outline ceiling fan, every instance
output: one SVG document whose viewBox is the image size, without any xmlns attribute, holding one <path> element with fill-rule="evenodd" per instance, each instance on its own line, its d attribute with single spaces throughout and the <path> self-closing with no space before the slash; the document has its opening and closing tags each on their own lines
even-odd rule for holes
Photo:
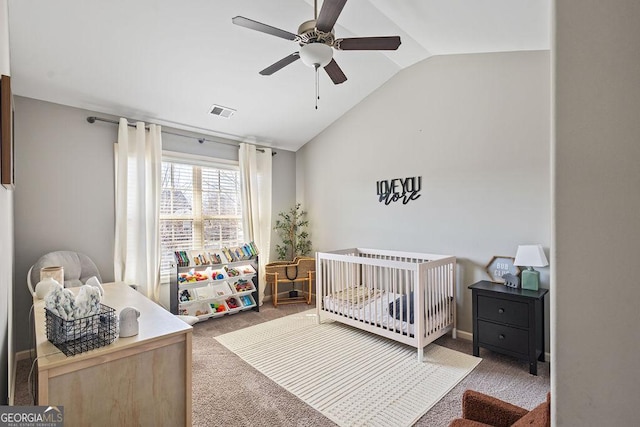
<svg viewBox="0 0 640 427">
<path fill-rule="evenodd" d="M 342 38 L 336 39 L 333 28 L 347 0 L 324 0 L 319 14 L 317 7 L 317 0 L 314 0 L 314 13 L 315 19 L 306 21 L 300 25 L 296 34 L 259 22 L 240 16 L 232 17 L 232 22 L 237 25 L 296 42 L 300 45 L 300 50 L 285 57 L 259 72 L 262 75 L 270 75 L 299 59 L 317 71 L 319 67 L 323 67 L 335 85 L 345 82 L 347 78 L 333 57 L 333 49 L 342 50 L 396 50 L 401 43 L 400 36 Z"/>
</svg>

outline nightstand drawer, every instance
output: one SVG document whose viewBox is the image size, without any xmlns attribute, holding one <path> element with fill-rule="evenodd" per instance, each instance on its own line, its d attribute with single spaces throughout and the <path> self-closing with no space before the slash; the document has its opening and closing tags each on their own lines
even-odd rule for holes
<svg viewBox="0 0 640 427">
<path fill-rule="evenodd" d="M 525 328 L 529 326 L 528 318 L 529 314 L 528 308 L 528 304 L 520 302 L 492 297 L 480 295 L 478 297 L 478 317 L 484 319 Z"/>
<path fill-rule="evenodd" d="M 480 345 L 484 344 L 500 348 L 514 353 L 527 354 L 528 350 L 528 331 L 484 321 L 478 321 L 478 337 Z"/>
</svg>

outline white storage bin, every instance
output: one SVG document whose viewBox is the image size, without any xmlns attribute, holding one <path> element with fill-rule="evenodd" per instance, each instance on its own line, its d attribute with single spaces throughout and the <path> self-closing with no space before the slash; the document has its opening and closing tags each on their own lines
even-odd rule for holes
<svg viewBox="0 0 640 427">
<path fill-rule="evenodd" d="M 244 278 L 237 278 L 239 279 L 229 280 L 232 289 L 237 293 L 251 292 L 256 290 L 252 280 Z"/>
</svg>

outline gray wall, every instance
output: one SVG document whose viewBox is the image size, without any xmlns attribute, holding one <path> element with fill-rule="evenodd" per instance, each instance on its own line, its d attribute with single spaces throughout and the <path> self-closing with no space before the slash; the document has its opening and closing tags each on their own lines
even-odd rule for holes
<svg viewBox="0 0 640 427">
<path fill-rule="evenodd" d="M 633 0 L 610 2 L 587 0 L 578 2 L 556 2 L 555 85 L 555 225 L 554 284 L 551 299 L 555 302 L 552 371 L 552 413 L 556 426 L 638 426 L 638 405 L 640 393 L 639 347 L 640 339 L 640 286 L 637 267 L 640 250 L 640 28 L 640 2 Z"/>
<path fill-rule="evenodd" d="M 92 115 L 115 119 L 107 115 L 16 96 L 16 179 L 18 183 L 15 192 L 15 250 L 16 256 L 15 311 L 16 351 L 30 348 L 27 338 L 27 316 L 31 303 L 25 280 L 28 269 L 40 256 L 52 250 L 67 249 L 86 253 L 95 261 L 105 282 L 113 281 L 114 217 L 114 187 L 113 144 L 117 138 L 117 126 L 100 122 L 89 124 L 85 117 Z M 296 169 L 294 153 L 278 150 L 278 154 L 274 157 L 273 206 L 274 212 L 289 204 L 294 195 L 293 181 L 284 171 Z M 237 160 L 238 148 L 212 143 L 199 144 L 196 140 L 163 133 L 163 149 Z"/>
<path fill-rule="evenodd" d="M 471 296 L 467 286 L 479 280 L 488 278 L 484 270 L 493 255 L 515 256 L 518 244 L 541 243 L 548 252 L 551 237 L 550 186 L 550 52 L 521 52 L 433 57 L 402 71 L 296 153 L 298 190 L 309 213 L 316 250 L 329 250 L 356 246 L 448 254 L 458 256 L 458 328 L 471 333 Z M 376 180 L 422 176 L 421 197 L 407 204 L 395 203 L 386 206 L 376 197 Z M 542 287 L 549 286 L 549 270 L 541 270 Z"/>
<path fill-rule="evenodd" d="M 296 154 L 290 151 L 276 150 L 278 153 L 276 157 L 281 157 L 278 162 L 273 164 L 272 176 L 273 182 L 272 209 L 272 224 L 275 224 L 278 213 L 287 211 L 296 205 Z M 270 254 L 271 261 L 277 261 L 277 254 L 275 248 L 277 244 L 281 244 L 281 241 L 275 232 L 272 232 Z M 272 290 L 266 288 L 265 294 L 270 295 Z"/>
<path fill-rule="evenodd" d="M 14 264 L 13 207 L 13 192 L 0 186 L 0 405 L 8 404 L 9 382 L 9 366 L 13 361 L 13 357 L 8 356 L 13 353 L 10 338 L 9 326 L 10 328 L 9 316 L 11 312 L 12 289 Z M 7 4 L 6 0 L 0 0 L 0 75 L 10 75 L 8 27 Z"/>
</svg>

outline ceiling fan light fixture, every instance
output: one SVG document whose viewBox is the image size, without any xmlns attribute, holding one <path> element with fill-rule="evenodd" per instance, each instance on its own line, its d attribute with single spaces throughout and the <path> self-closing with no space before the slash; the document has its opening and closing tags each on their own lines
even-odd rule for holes
<svg viewBox="0 0 640 427">
<path fill-rule="evenodd" d="M 333 54 L 331 46 L 321 43 L 309 43 L 301 47 L 299 53 L 300 58 L 303 62 L 306 65 L 313 68 L 324 67 L 331 62 Z"/>
</svg>

